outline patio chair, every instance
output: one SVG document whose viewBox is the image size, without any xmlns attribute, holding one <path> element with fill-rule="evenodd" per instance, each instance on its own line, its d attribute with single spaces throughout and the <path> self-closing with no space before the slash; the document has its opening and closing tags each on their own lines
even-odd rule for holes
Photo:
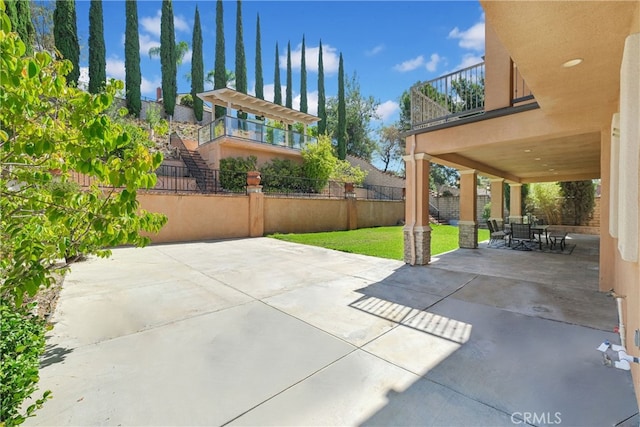
<svg viewBox="0 0 640 427">
<path fill-rule="evenodd" d="M 531 228 L 531 224 L 525 224 L 511 223 L 511 240 L 519 243 L 515 246 L 513 246 L 513 249 L 530 250 L 532 249 L 526 244 L 532 242 Z"/>
<path fill-rule="evenodd" d="M 509 229 L 504 228 L 501 230 L 496 220 L 492 218 L 491 222 L 495 231 L 500 231 L 504 232 L 505 236 L 505 240 L 511 239 L 510 238 L 511 230 Z M 510 243 L 509 241 L 509 245 L 510 247 Z"/>
<path fill-rule="evenodd" d="M 496 228 L 494 228 L 494 226 L 490 220 L 487 220 L 486 223 L 490 233 L 490 240 L 489 245 L 490 245 L 495 242 L 496 243 L 501 240 L 505 240 L 506 236 L 506 233 Z"/>
</svg>

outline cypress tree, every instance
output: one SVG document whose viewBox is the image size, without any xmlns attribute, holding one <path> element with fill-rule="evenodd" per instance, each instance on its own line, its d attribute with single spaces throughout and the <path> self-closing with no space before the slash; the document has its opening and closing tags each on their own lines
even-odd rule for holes
<svg viewBox="0 0 640 427">
<path fill-rule="evenodd" d="M 236 29 L 236 52 L 235 65 L 236 87 L 236 91 L 247 94 L 247 75 L 246 62 L 243 38 L 243 30 L 241 8 L 241 0 L 237 0 Z"/>
<path fill-rule="evenodd" d="M 320 119 L 318 123 L 318 134 L 321 135 L 325 134 L 327 130 L 326 115 L 326 100 L 324 82 L 323 57 L 323 52 L 322 43 L 321 40 L 319 46 L 318 69 L 318 103 L 317 112 Z"/>
<path fill-rule="evenodd" d="M 287 60 L 286 91 L 286 97 L 285 106 L 288 108 L 292 108 L 292 74 L 291 55 L 290 42 L 288 42 L 287 51 Z"/>
<path fill-rule="evenodd" d="M 172 116 L 174 112 L 177 92 L 177 75 L 176 53 L 174 23 L 173 9 L 171 0 L 163 0 L 162 4 L 160 45 L 161 51 L 160 58 L 161 62 L 162 82 L 163 99 L 164 109 L 167 115 Z"/>
<path fill-rule="evenodd" d="M 262 66 L 261 42 L 260 25 L 260 19 L 258 13 L 257 17 L 256 32 L 256 46 L 255 69 L 255 93 L 256 97 L 260 99 L 264 99 L 264 86 Z"/>
<path fill-rule="evenodd" d="M 66 77 L 67 83 L 77 86 L 78 80 L 80 75 L 79 60 L 80 52 L 78 40 L 76 16 L 75 0 L 56 0 L 56 6 L 53 14 L 54 36 L 55 46 L 62 55 L 64 59 L 70 60 L 74 67 Z"/>
<path fill-rule="evenodd" d="M 337 149 L 338 153 L 338 158 L 341 160 L 345 160 L 346 156 L 347 141 L 346 122 L 346 107 L 345 100 L 344 77 L 343 60 L 342 53 L 340 53 L 339 61 L 338 84 L 338 136 L 337 134 L 338 145 Z"/>
<path fill-rule="evenodd" d="M 275 60 L 274 83 L 274 103 L 282 106 L 282 95 L 280 78 L 280 74 L 279 55 L 278 43 L 276 41 L 275 54 Z"/>
<path fill-rule="evenodd" d="M 306 69 L 305 46 L 305 38 L 303 34 L 301 53 L 301 87 L 300 92 L 301 96 L 300 101 L 300 111 L 306 113 L 308 112 L 307 97 L 307 76 Z"/>
<path fill-rule="evenodd" d="M 98 93 L 104 86 L 106 82 L 106 52 L 104 36 L 103 11 L 102 4 L 102 0 L 91 0 L 89 12 L 89 82 L 88 89 L 90 93 Z"/>
<path fill-rule="evenodd" d="M 223 7 L 222 0 L 217 0 L 216 9 L 216 47 L 215 54 L 214 77 L 214 90 L 217 89 L 225 88 L 227 83 L 226 78 L 225 51 L 225 46 L 223 20 Z M 217 106 L 215 108 L 215 119 L 226 115 L 226 108 Z"/>
<path fill-rule="evenodd" d="M 127 0 L 125 3 L 126 23 L 125 36 L 125 78 L 126 100 L 127 107 L 130 113 L 136 117 L 140 117 L 141 105 L 141 79 L 138 24 L 137 5 L 137 0 Z"/>
<path fill-rule="evenodd" d="M 193 109 L 196 120 L 202 121 L 203 115 L 203 100 L 196 96 L 199 93 L 204 92 L 204 70 L 202 45 L 203 43 L 199 11 L 196 4 L 194 19 L 194 24 L 192 40 L 192 49 L 193 49 L 191 65 L 191 93 L 193 101 Z"/>
<path fill-rule="evenodd" d="M 26 50 L 25 53 L 28 56 L 32 55 L 33 51 L 33 41 L 35 33 L 34 27 L 31 21 L 31 17 L 30 4 L 29 0 L 10 0 L 5 2 L 6 6 L 6 12 L 10 20 L 12 31 L 16 32 L 25 45 Z"/>
</svg>

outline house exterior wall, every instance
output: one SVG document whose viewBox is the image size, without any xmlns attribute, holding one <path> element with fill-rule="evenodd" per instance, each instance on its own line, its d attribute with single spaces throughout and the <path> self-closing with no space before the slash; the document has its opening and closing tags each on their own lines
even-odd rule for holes
<svg viewBox="0 0 640 427">
<path fill-rule="evenodd" d="M 247 141 L 232 140 L 224 137 L 218 140 L 198 146 L 198 151 L 211 169 L 220 169 L 220 159 L 231 157 L 240 157 L 245 158 L 254 155 L 257 159 L 257 166 L 259 167 L 275 158 L 288 159 L 297 163 L 302 163 L 302 156 L 300 151 L 288 148 L 280 147 L 269 144 Z"/>
</svg>

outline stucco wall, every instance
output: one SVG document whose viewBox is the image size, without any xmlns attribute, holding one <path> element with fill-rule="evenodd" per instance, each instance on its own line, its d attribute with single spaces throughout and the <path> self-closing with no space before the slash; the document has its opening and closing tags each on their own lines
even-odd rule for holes
<svg viewBox="0 0 640 427">
<path fill-rule="evenodd" d="M 348 208 L 346 199 L 334 199 L 330 200 L 316 199 L 292 199 L 265 197 L 264 206 L 264 234 L 278 233 L 292 233 L 347 230 Z"/>
<path fill-rule="evenodd" d="M 359 200 L 356 202 L 357 208 L 357 224 L 358 228 L 364 228 L 378 226 L 389 226 L 398 225 L 404 221 L 405 207 L 404 202 L 400 201 L 390 202 L 386 201 L 364 200 Z"/>
<path fill-rule="evenodd" d="M 137 195 L 142 209 L 153 212 L 163 213 L 168 217 L 168 221 L 157 236 L 152 236 L 153 243 L 159 243 L 245 237 L 249 235 L 248 196 L 235 196 L 235 197 L 215 195 L 188 194 L 182 195 L 142 193 Z"/>
</svg>

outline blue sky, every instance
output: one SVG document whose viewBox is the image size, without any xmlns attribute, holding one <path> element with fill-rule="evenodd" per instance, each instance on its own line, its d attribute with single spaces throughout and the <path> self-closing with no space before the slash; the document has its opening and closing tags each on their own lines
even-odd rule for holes
<svg viewBox="0 0 640 427">
<path fill-rule="evenodd" d="M 351 76 L 356 72 L 363 96 L 372 96 L 381 103 L 378 112 L 381 118 L 376 124 L 389 124 L 398 119 L 398 100 L 401 94 L 416 82 L 428 80 L 458 69 L 481 62 L 484 54 L 484 17 L 480 4 L 474 1 L 246 1 L 242 2 L 243 31 L 249 90 L 253 93 L 256 28 L 256 16 L 260 14 L 262 61 L 266 100 L 272 100 L 275 62 L 275 43 L 279 44 L 282 90 L 284 98 L 286 78 L 286 44 L 291 43 L 292 54 L 294 109 L 299 105 L 300 79 L 300 47 L 304 34 L 306 47 L 307 85 L 310 113 L 315 114 L 317 106 L 317 66 L 318 44 L 322 39 L 326 90 L 327 97 L 337 95 L 338 56 L 342 52 L 346 76 Z M 149 58 L 148 48 L 159 45 L 161 1 L 139 0 L 138 5 L 143 97 L 155 98 L 155 88 L 161 86 L 160 60 Z M 205 73 L 214 67 L 215 45 L 215 1 L 173 0 L 176 41 L 183 40 L 191 44 L 195 8 L 198 4 L 203 32 L 203 45 Z M 121 0 L 103 0 L 107 58 L 107 75 L 124 80 L 124 51 L 125 3 Z M 224 26 L 227 69 L 233 70 L 235 65 L 235 38 L 237 1 L 224 1 Z M 81 48 L 81 68 L 88 64 L 88 14 L 90 1 L 77 1 L 78 30 Z M 190 51 L 178 71 L 178 92 L 190 92 L 190 84 L 184 77 L 191 70 Z"/>
</svg>

